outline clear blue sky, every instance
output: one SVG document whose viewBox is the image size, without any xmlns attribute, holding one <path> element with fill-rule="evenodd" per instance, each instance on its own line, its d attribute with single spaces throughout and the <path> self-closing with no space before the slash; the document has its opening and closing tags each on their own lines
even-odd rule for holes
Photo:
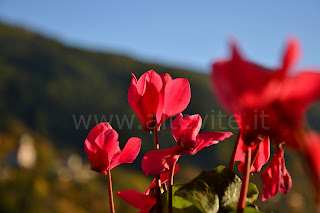
<svg viewBox="0 0 320 213">
<path fill-rule="evenodd" d="M 213 59 L 224 57 L 228 52 L 227 41 L 234 36 L 238 41 L 245 55 L 252 59 L 269 66 L 277 65 L 286 38 L 290 35 L 295 35 L 300 38 L 303 48 L 303 58 L 299 66 L 315 66 L 320 67 L 320 4 L 319 0 L 301 1 L 292 0 L 244 1 L 212 1 L 165 0 L 157 1 L 145 0 L 117 1 L 113 0 L 95 1 L 67 0 L 0 0 L 0 20 L 11 23 L 15 23 L 50 36 L 70 45 L 105 51 L 113 51 L 146 61 L 152 61 L 206 71 Z"/>
</svg>

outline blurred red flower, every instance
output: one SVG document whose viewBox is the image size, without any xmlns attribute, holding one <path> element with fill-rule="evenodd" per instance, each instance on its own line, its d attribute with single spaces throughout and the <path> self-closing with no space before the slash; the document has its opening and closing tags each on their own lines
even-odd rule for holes
<svg viewBox="0 0 320 213">
<path fill-rule="evenodd" d="M 170 75 L 167 73 L 159 75 L 155 71 L 151 70 L 145 73 L 137 80 L 134 74 L 132 74 L 132 78 L 128 93 L 128 100 L 129 104 L 139 117 L 144 131 L 152 131 L 156 128 L 160 128 L 161 123 L 167 119 L 183 111 L 188 105 L 190 101 L 191 95 L 190 85 L 187 79 L 183 78 L 172 79 Z"/>
<path fill-rule="evenodd" d="M 118 192 L 116 195 L 124 200 L 129 204 L 135 208 L 140 209 L 140 213 L 148 213 L 151 209 L 156 203 L 156 195 L 154 191 L 156 186 L 156 183 L 155 178 L 152 183 L 144 193 L 142 193 L 136 190 L 127 190 Z M 169 180 L 170 176 L 170 172 L 166 172 L 161 174 L 160 173 L 160 177 L 161 185 Z M 179 165 L 175 166 L 174 174 L 176 174 L 179 169 Z"/>
<path fill-rule="evenodd" d="M 158 150 L 147 152 L 144 156 L 142 160 L 142 169 L 145 174 L 150 175 L 148 174 L 156 175 L 169 170 L 178 160 L 182 153 L 190 155 L 194 155 L 203 148 L 216 144 L 220 141 L 230 137 L 233 134 L 229 132 L 210 132 L 202 133 L 198 134 L 200 130 L 202 124 L 202 120 L 199 114 L 184 117 L 181 113 L 171 122 L 171 131 L 173 136 L 176 141 L 177 145 L 169 149 L 162 150 Z"/>
<path fill-rule="evenodd" d="M 264 183 L 264 187 L 263 200 L 275 195 L 279 189 L 282 193 L 286 193 L 291 187 L 291 179 L 289 174 L 285 167 L 282 146 L 283 143 L 300 151 L 304 157 L 308 159 L 306 144 L 309 139 L 302 136 L 304 131 L 304 116 L 306 111 L 311 104 L 320 98 L 320 74 L 319 70 L 310 69 L 301 71 L 296 74 L 287 75 L 299 58 L 300 50 L 297 39 L 290 39 L 288 43 L 282 59 L 282 63 L 276 69 L 269 69 L 245 60 L 238 50 L 235 43 L 231 44 L 232 54 L 229 60 L 214 62 L 211 78 L 215 94 L 224 108 L 231 113 L 239 114 L 241 136 L 239 139 L 239 145 L 234 159 L 242 162 L 238 168 L 242 171 L 245 153 L 250 146 L 254 153 L 258 145 L 260 148 L 256 160 L 251 168 L 251 172 L 257 171 L 257 173 L 269 158 L 269 137 L 277 148 L 275 155 L 271 161 L 270 166 L 265 169 L 261 176 Z M 311 164 L 311 170 L 314 174 L 316 165 Z M 320 182 L 313 181 L 316 184 Z"/>
<path fill-rule="evenodd" d="M 304 70 L 296 74 L 288 75 L 288 73 L 296 62 L 299 55 L 299 45 L 297 39 L 290 39 L 283 57 L 281 65 L 277 68 L 273 69 L 266 68 L 245 60 L 236 47 L 235 43 L 231 44 L 232 54 L 230 60 L 220 61 L 213 64 L 213 69 L 211 77 L 214 90 L 217 97 L 224 108 L 231 113 L 240 113 L 244 128 L 242 130 L 244 142 L 248 145 L 253 145 L 252 142 L 261 134 L 269 136 L 273 143 L 281 143 L 285 141 L 291 147 L 297 148 L 297 138 L 291 133 L 301 127 L 305 112 L 312 102 L 320 98 L 320 72 L 315 70 Z"/>
<path fill-rule="evenodd" d="M 253 153 L 255 152 L 257 148 L 258 148 L 257 153 L 258 151 L 257 156 L 251 168 L 250 169 L 250 173 L 259 172 L 261 171 L 261 169 L 269 159 L 270 155 L 270 144 L 269 137 L 265 137 L 261 143 L 260 147 L 258 147 L 260 145 L 256 144 L 251 147 Z M 239 171 L 243 172 L 243 168 L 245 164 L 245 154 L 248 150 L 249 146 L 243 143 L 241 136 L 240 137 L 239 146 L 235 156 L 235 161 L 239 161 L 241 162 L 238 167 Z"/>
<path fill-rule="evenodd" d="M 128 163 L 132 163 L 135 159 L 140 151 L 141 141 L 139 138 L 134 137 L 130 138 L 122 151 L 119 146 L 118 137 L 118 133 L 114 130 L 108 122 L 104 122 L 97 125 L 90 131 L 85 141 L 84 145 L 84 149 L 87 156 L 90 162 L 92 170 L 106 175 L 106 171 L 115 167 L 121 164 Z"/>
</svg>

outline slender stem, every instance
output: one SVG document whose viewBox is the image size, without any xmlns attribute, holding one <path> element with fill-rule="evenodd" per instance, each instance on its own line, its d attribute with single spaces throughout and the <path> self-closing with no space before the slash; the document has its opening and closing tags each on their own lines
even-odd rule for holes
<svg viewBox="0 0 320 213">
<path fill-rule="evenodd" d="M 242 182 L 240 196 L 239 200 L 238 205 L 237 213 L 242 213 L 245 207 L 245 204 L 248 190 L 249 180 L 250 171 L 251 161 L 251 147 L 249 147 L 246 153 L 244 170 L 242 174 Z"/>
<path fill-rule="evenodd" d="M 160 175 L 157 175 L 155 176 L 156 180 L 156 201 L 157 201 L 156 205 L 157 213 L 162 213 L 161 196 L 161 184 Z M 159 146 L 158 131 L 156 127 L 154 130 L 154 150 L 159 150 Z"/>
<path fill-rule="evenodd" d="M 109 199 L 110 213 L 115 213 L 114 205 L 113 196 L 112 187 L 111 172 L 109 168 L 107 171 L 108 183 Z"/>
<path fill-rule="evenodd" d="M 159 150 L 159 145 L 158 132 L 156 127 L 154 130 L 154 150 Z"/>
<path fill-rule="evenodd" d="M 169 182 L 168 197 L 169 195 L 168 200 L 168 213 L 172 213 L 172 192 L 173 180 L 174 176 L 175 164 L 170 168 L 170 177 Z"/>
<path fill-rule="evenodd" d="M 166 183 L 163 183 L 163 187 L 164 191 L 167 191 L 168 189 Z"/>
<path fill-rule="evenodd" d="M 260 141 L 254 151 L 251 158 L 251 163 L 250 168 L 251 170 L 251 166 L 252 167 L 254 163 L 257 158 L 259 152 L 262 142 L 263 141 Z"/>
<path fill-rule="evenodd" d="M 233 150 L 231 158 L 229 165 L 228 169 L 229 167 L 229 171 L 230 170 L 232 171 L 234 167 L 235 162 L 235 158 L 236 152 L 238 148 L 240 139 L 241 131 L 241 129 L 239 129 L 239 130 L 235 144 Z"/>
<path fill-rule="evenodd" d="M 160 175 L 156 175 L 156 201 L 157 201 L 156 205 L 157 213 L 162 213 L 161 197 L 161 184 Z"/>
</svg>

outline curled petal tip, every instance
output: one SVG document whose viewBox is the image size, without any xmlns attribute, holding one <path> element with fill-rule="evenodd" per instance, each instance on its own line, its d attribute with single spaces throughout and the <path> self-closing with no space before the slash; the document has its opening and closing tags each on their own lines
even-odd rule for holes
<svg viewBox="0 0 320 213">
<path fill-rule="evenodd" d="M 241 56 L 237 42 L 235 38 L 232 38 L 229 42 L 229 44 L 231 52 L 231 57 L 234 58 L 241 58 Z"/>
<path fill-rule="evenodd" d="M 300 54 L 300 46 L 299 41 L 295 36 L 294 38 L 293 36 L 289 38 L 287 42 L 286 47 L 283 58 L 283 69 L 287 71 L 299 60 Z"/>
</svg>

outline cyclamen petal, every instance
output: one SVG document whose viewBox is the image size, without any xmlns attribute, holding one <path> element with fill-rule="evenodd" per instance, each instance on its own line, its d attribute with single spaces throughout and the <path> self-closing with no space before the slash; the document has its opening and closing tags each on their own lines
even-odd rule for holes
<svg viewBox="0 0 320 213">
<path fill-rule="evenodd" d="M 313 70 L 309 69 L 311 70 L 305 70 L 297 75 L 289 78 L 284 82 L 283 83 L 283 89 L 281 97 L 282 101 L 290 102 L 294 102 L 295 104 L 302 105 L 303 110 L 304 109 L 310 105 L 311 103 L 320 99 L 320 77 L 319 70 Z"/>
<path fill-rule="evenodd" d="M 163 96 L 161 93 L 162 85 L 162 81 L 161 77 L 157 73 L 151 70 L 141 76 L 137 82 L 136 78 L 132 73 L 132 80 L 129 88 L 128 95 L 128 100 L 129 104 L 132 108 L 137 114 L 145 131 L 152 131 L 156 127 L 160 120 L 162 115 L 163 107 Z"/>
<path fill-rule="evenodd" d="M 154 71 L 153 70 L 149 70 L 141 76 L 137 82 L 137 89 L 140 95 L 142 96 L 147 92 L 146 83 L 149 83 L 154 86 L 157 91 L 160 91 L 163 85 L 162 80 L 159 74 L 158 74 Z"/>
<path fill-rule="evenodd" d="M 147 175 L 157 175 L 163 172 L 169 171 L 170 169 L 178 160 L 183 151 L 180 146 L 175 146 L 171 148 L 164 150 L 157 150 L 151 151 L 146 153 L 143 158 L 141 164 L 143 173 Z"/>
<path fill-rule="evenodd" d="M 196 114 L 197 115 L 186 116 L 182 121 L 180 124 L 179 137 L 181 140 L 181 146 L 182 146 L 189 149 L 193 149 L 197 144 L 196 138 L 201 128 L 202 123 L 202 119 L 200 115 Z"/>
<path fill-rule="evenodd" d="M 233 133 L 225 132 L 212 132 L 202 133 L 198 134 L 201 128 L 202 123 L 202 119 L 200 115 L 196 114 L 196 115 L 187 116 L 183 118 L 183 116 L 181 113 L 171 122 L 171 132 L 178 145 L 185 154 L 194 155 L 203 148 L 217 143 L 231 136 Z"/>
<path fill-rule="evenodd" d="M 178 141 L 180 129 L 180 126 L 183 119 L 183 116 L 181 112 L 171 123 L 171 132 L 176 142 Z"/>
<path fill-rule="evenodd" d="M 164 74 L 160 74 L 160 76 L 162 80 L 163 85 L 162 87 L 162 91 L 164 94 L 164 89 L 165 89 L 167 84 L 171 81 L 173 80 L 171 76 L 167 73 L 162 73 Z"/>
<path fill-rule="evenodd" d="M 99 148 L 95 154 L 94 153 L 94 158 L 93 162 L 89 162 L 91 163 L 91 170 L 104 174 L 106 174 L 106 170 L 109 168 L 111 163 L 109 159 L 112 158 L 112 154 L 108 154 L 110 153 L 104 151 L 100 149 Z"/>
<path fill-rule="evenodd" d="M 85 147 L 92 152 L 95 153 L 97 149 L 97 146 L 95 142 L 96 137 L 100 135 L 102 133 L 110 129 L 112 129 L 111 125 L 107 122 L 102 122 L 104 123 L 97 124 L 89 133 L 85 141 Z"/>
<path fill-rule="evenodd" d="M 286 74 L 293 65 L 298 61 L 300 54 L 300 48 L 298 40 L 295 38 L 290 38 L 288 41 L 286 49 L 284 53 L 283 59 L 282 62 L 282 76 L 285 76 Z"/>
<path fill-rule="evenodd" d="M 110 169 L 111 169 L 121 164 L 130 163 L 131 163 L 135 160 L 138 155 L 140 151 L 141 144 L 141 140 L 140 139 L 136 137 L 131 137 L 133 138 L 130 138 L 122 151 L 119 149 L 112 159 L 112 164 L 111 162 Z"/>
<path fill-rule="evenodd" d="M 281 193 L 285 194 L 291 189 L 292 185 L 292 181 L 291 177 L 284 164 L 283 163 L 282 170 L 282 177 L 280 183 L 280 187 L 279 189 Z"/>
<path fill-rule="evenodd" d="M 103 151 L 108 153 L 108 159 L 110 162 L 112 158 L 115 153 L 115 152 L 119 146 L 118 137 L 118 135 L 116 131 L 112 129 L 111 129 L 109 130 L 108 130 L 96 137 L 95 142 L 96 145 Z"/>
<path fill-rule="evenodd" d="M 270 142 L 269 137 L 265 137 L 263 141 L 261 143 L 259 151 L 257 155 L 257 157 L 250 170 L 250 173 L 259 172 L 261 171 L 261 169 L 269 159 L 270 155 Z M 239 171 L 243 172 L 243 169 L 245 161 L 245 154 L 247 151 L 249 147 L 245 144 L 244 144 L 243 140 L 240 135 L 240 137 L 238 147 L 238 149 L 235 156 L 235 161 L 239 161 L 241 162 L 238 167 Z M 252 153 L 254 153 L 256 148 L 257 148 L 258 144 L 255 145 L 251 147 L 252 151 Z"/>
<path fill-rule="evenodd" d="M 144 194 L 140 192 L 135 190 L 131 190 L 121 191 L 116 194 L 116 195 L 120 197 L 132 206 L 138 209 L 140 209 L 140 213 L 148 213 L 155 204 L 156 202 L 156 197 L 154 193 L 151 193 L 151 189 L 155 188 L 156 187 L 156 183 L 155 179 L 154 179 L 150 186 L 147 189 Z M 160 173 L 160 178 L 161 184 L 162 184 L 169 180 L 170 172 L 166 172 L 161 174 Z M 176 165 L 174 172 L 174 176 L 176 174 L 179 169 L 179 165 Z"/>
<path fill-rule="evenodd" d="M 196 140 L 197 141 L 196 145 L 193 150 L 192 154 L 195 154 L 202 149 L 211 145 L 216 144 L 221 141 L 232 136 L 233 134 L 230 132 L 208 132 L 204 133 L 201 133 L 197 135 Z"/>
<path fill-rule="evenodd" d="M 230 113 L 239 112 L 243 108 L 245 103 L 242 100 L 243 94 L 250 92 L 255 93 L 261 90 L 265 84 L 269 81 L 273 74 L 270 69 L 265 68 L 256 64 L 245 60 L 241 55 L 234 41 L 230 46 L 231 51 L 231 55 L 229 60 L 224 60 L 215 62 L 212 67 L 211 79 L 214 91 L 218 99 L 224 108 Z"/>
<path fill-rule="evenodd" d="M 131 137 L 133 138 L 130 138 L 124 148 L 120 154 L 119 160 L 120 164 L 127 163 L 132 163 L 136 158 L 140 151 L 141 144 L 141 140 L 140 139 L 136 137 Z"/>
<path fill-rule="evenodd" d="M 190 101 L 191 96 L 191 92 L 190 85 L 187 79 L 182 78 L 178 78 L 178 79 L 171 80 L 167 82 L 164 91 L 164 104 L 162 118 L 161 123 L 171 117 L 181 112 L 186 109 Z"/>
<path fill-rule="evenodd" d="M 149 212 L 149 210 L 153 207 L 156 202 L 156 198 L 153 196 L 144 194 L 136 190 L 128 190 L 124 191 L 121 191 L 116 194 L 116 196 L 120 197 L 124 200 L 129 204 L 135 208 Z"/>
<path fill-rule="evenodd" d="M 149 82 L 146 82 L 146 91 L 142 97 L 138 100 L 137 104 L 138 108 L 141 113 L 143 117 L 139 117 L 142 122 L 143 128 L 146 131 L 151 131 L 156 127 L 160 120 L 163 107 L 163 99 L 162 94 L 158 91 L 154 85 Z"/>
<path fill-rule="evenodd" d="M 202 120 L 200 116 L 201 115 L 196 114 L 196 115 L 187 116 L 183 118 L 183 116 L 181 113 L 172 121 L 171 126 L 171 132 L 177 143 L 182 146 L 188 149 L 193 149 L 196 145 L 196 139 L 197 135 L 199 132 L 202 124 Z"/>
<path fill-rule="evenodd" d="M 183 118 L 182 114 L 179 114 L 176 119 L 172 122 L 171 126 L 171 130 L 174 137 L 178 144 L 170 149 L 162 150 L 151 151 L 145 154 L 142 160 L 141 164 L 143 172 L 147 175 L 151 174 L 153 175 L 157 175 L 163 172 L 169 171 L 169 170 L 178 160 L 182 153 L 193 155 L 194 154 L 203 148 L 211 145 L 217 143 L 222 140 L 232 135 L 232 133 L 212 132 L 198 134 L 201 127 L 202 120 L 199 115 L 194 115 Z"/>
<path fill-rule="evenodd" d="M 287 170 L 286 169 L 284 162 L 284 158 L 283 151 L 282 149 L 277 149 L 274 156 L 271 161 L 270 165 L 262 172 L 261 176 L 260 176 L 263 182 L 263 190 L 262 199 L 263 201 L 272 197 L 280 190 L 281 193 L 287 193 L 290 189 L 292 185 L 292 180 Z"/>
</svg>

